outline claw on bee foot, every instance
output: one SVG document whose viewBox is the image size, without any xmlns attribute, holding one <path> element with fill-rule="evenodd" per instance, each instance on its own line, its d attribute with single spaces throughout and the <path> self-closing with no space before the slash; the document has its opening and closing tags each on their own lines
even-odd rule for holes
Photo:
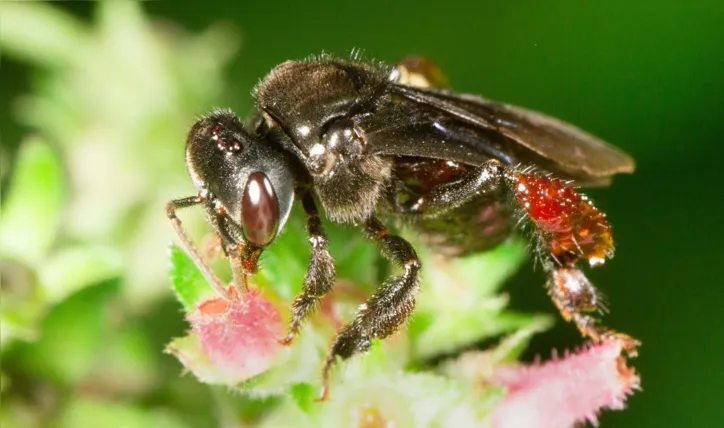
<svg viewBox="0 0 724 428">
<path fill-rule="evenodd" d="M 294 342 L 297 336 L 297 332 L 290 332 L 286 337 L 278 339 L 278 343 L 286 347 L 291 346 Z"/>
<path fill-rule="evenodd" d="M 324 402 L 328 400 L 329 396 L 329 386 L 328 379 L 325 378 L 323 381 L 322 386 L 320 389 L 319 396 L 314 400 L 317 402 Z"/>
<path fill-rule="evenodd" d="M 610 332 L 603 333 L 600 338 L 600 341 L 612 341 L 620 345 L 628 357 L 633 358 L 638 357 L 638 346 L 640 346 L 641 342 L 626 334 L 614 331 L 608 331 Z"/>
</svg>

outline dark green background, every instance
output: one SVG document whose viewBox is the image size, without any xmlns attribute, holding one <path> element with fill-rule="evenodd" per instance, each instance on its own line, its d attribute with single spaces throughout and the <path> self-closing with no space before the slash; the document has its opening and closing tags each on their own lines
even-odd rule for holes
<svg viewBox="0 0 724 428">
<path fill-rule="evenodd" d="M 199 31 L 218 19 L 231 22 L 242 33 L 242 49 L 231 70 L 232 93 L 226 94 L 230 105 L 243 114 L 250 106 L 249 92 L 258 79 L 277 63 L 325 51 L 344 54 L 355 46 L 374 58 L 390 62 L 412 53 L 434 59 L 446 72 L 454 88 L 547 112 L 576 124 L 629 151 L 639 163 L 635 175 L 619 177 L 612 188 L 589 192 L 614 226 L 618 245 L 616 259 L 591 275 L 608 296 L 612 310 L 607 323 L 642 339 L 641 356 L 634 362 L 642 376 L 644 391 L 631 399 L 625 412 L 607 412 L 602 418 L 602 426 L 633 427 L 724 426 L 724 273 L 723 181 L 724 133 L 724 3 L 717 1 L 553 1 L 453 3 L 428 1 L 400 2 L 374 1 L 352 2 L 330 1 L 282 3 L 264 2 L 207 1 L 201 2 L 145 2 L 147 12 Z M 541 286 L 541 274 L 526 269 L 508 284 L 514 308 L 551 312 L 555 311 Z M 559 322 L 554 330 L 536 338 L 528 357 L 581 343 L 573 327 Z M 0 97 L 4 102 L 26 89 L 28 69 L 7 60 L 2 78 L 15 83 Z M 93 6 L 88 1 L 60 4 L 82 16 L 90 16 Z M 6 142 L 21 131 L 11 123 L 2 123 Z"/>
</svg>

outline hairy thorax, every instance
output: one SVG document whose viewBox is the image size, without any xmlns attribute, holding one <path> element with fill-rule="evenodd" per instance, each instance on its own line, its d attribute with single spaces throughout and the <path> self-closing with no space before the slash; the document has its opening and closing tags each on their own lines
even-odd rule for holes
<svg viewBox="0 0 724 428">
<path fill-rule="evenodd" d="M 325 173 L 313 177 L 314 182 L 320 202 L 323 204 L 326 215 L 336 222 L 360 222 L 371 216 L 375 211 L 378 202 L 384 193 L 390 178 L 392 162 L 389 158 L 371 156 L 352 162 L 338 162 L 333 169 Z"/>
</svg>

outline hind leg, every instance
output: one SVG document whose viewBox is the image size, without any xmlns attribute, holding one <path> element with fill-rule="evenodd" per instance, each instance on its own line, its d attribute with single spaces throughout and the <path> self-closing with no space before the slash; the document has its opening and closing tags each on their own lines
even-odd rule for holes
<svg viewBox="0 0 724 428">
<path fill-rule="evenodd" d="M 600 315 L 605 311 L 602 298 L 594 286 L 576 266 L 577 262 L 585 259 L 592 266 L 599 266 L 612 256 L 614 250 L 611 229 L 602 213 L 585 197 L 560 180 L 545 176 L 508 168 L 504 174 L 504 181 L 534 228 L 534 235 L 538 241 L 538 254 L 548 275 L 547 287 L 551 297 L 565 319 L 574 322 L 581 333 L 597 342 L 607 339 L 617 339 L 630 356 L 636 355 L 638 341 L 625 334 L 616 332 L 599 324 Z"/>
</svg>

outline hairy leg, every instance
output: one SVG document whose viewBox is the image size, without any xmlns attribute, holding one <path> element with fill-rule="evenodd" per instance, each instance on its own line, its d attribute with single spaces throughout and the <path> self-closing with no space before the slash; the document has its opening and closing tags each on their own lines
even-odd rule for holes
<svg viewBox="0 0 724 428">
<path fill-rule="evenodd" d="M 368 237 L 380 243 L 384 256 L 404 269 L 402 274 L 388 279 L 382 286 L 365 304 L 361 305 L 354 321 L 342 329 L 334 339 L 323 369 L 323 387 L 320 399 L 325 399 L 328 393 L 328 380 L 329 372 L 338 357 L 345 359 L 368 349 L 372 338 L 384 338 L 395 332 L 408 319 L 414 308 L 416 295 L 419 287 L 419 273 L 421 266 L 416 253 L 411 244 L 399 236 L 391 234 L 385 226 L 373 217 L 366 221 L 365 227 Z"/>
<path fill-rule="evenodd" d="M 292 344 L 299 330 L 301 324 L 313 311 L 319 304 L 322 297 L 332 289 L 336 275 L 333 260 L 327 249 L 327 240 L 320 217 L 311 194 L 307 193 L 302 197 L 302 203 L 307 215 L 307 230 L 312 248 L 312 252 L 307 272 L 305 276 L 302 292 L 296 297 L 292 305 L 292 314 L 288 334 L 281 342 L 285 345 Z"/>
<path fill-rule="evenodd" d="M 561 180 L 503 164 L 494 159 L 471 170 L 459 179 L 432 189 L 424 196 L 409 202 L 398 208 L 400 213 L 434 217 L 452 210 L 480 195 L 503 188 L 524 213 L 527 220 L 533 225 L 534 237 L 538 242 L 538 253 L 548 276 L 547 287 L 552 299 L 566 320 L 574 322 L 583 335 L 597 341 L 613 337 L 621 341 L 630 354 L 635 354 L 636 341 L 626 335 L 612 331 L 600 325 L 599 320 L 603 307 L 599 293 L 576 265 L 581 260 L 587 260 L 591 266 L 599 266 L 613 255 L 613 242 L 610 228 L 603 214 L 596 209 L 585 196 L 580 194 Z"/>
<path fill-rule="evenodd" d="M 538 240 L 538 251 L 542 264 L 548 275 L 547 287 L 551 297 L 565 319 L 574 322 L 581 333 L 597 342 L 607 339 L 619 340 L 630 356 L 636 355 L 637 341 L 626 334 L 616 332 L 598 324 L 600 316 L 605 310 L 601 297 L 593 285 L 576 265 L 580 260 L 587 260 L 591 266 L 599 266 L 612 256 L 614 250 L 611 229 L 604 216 L 588 199 L 560 180 L 542 175 L 507 168 L 503 180 L 534 227 L 534 234 Z"/>
<path fill-rule="evenodd" d="M 584 258 L 593 266 L 598 266 L 614 254 L 610 228 L 603 215 L 582 195 L 560 180 L 502 164 L 493 160 L 470 172 L 457 181 L 434 188 L 426 196 L 399 208 L 401 213 L 436 216 L 454 209 L 482 194 L 502 189 L 511 195 L 535 229 L 534 235 L 538 242 L 538 252 L 548 276 L 547 286 L 552 299 L 566 320 L 574 322 L 581 333 L 597 342 L 611 339 L 619 341 L 631 357 L 635 355 L 638 342 L 626 334 L 616 332 L 599 324 L 599 315 L 605 310 L 601 296 L 575 264 Z M 327 398 L 329 372 L 338 357 L 345 359 L 368 349 L 372 338 L 383 338 L 396 331 L 412 312 L 418 287 L 420 263 L 412 246 L 402 238 L 391 234 L 375 217 L 366 222 L 366 230 L 369 237 L 380 242 L 387 257 L 405 269 L 402 275 L 389 279 L 373 297 L 361 307 L 354 321 L 342 329 L 333 342 L 324 366 L 321 399 Z"/>
</svg>

